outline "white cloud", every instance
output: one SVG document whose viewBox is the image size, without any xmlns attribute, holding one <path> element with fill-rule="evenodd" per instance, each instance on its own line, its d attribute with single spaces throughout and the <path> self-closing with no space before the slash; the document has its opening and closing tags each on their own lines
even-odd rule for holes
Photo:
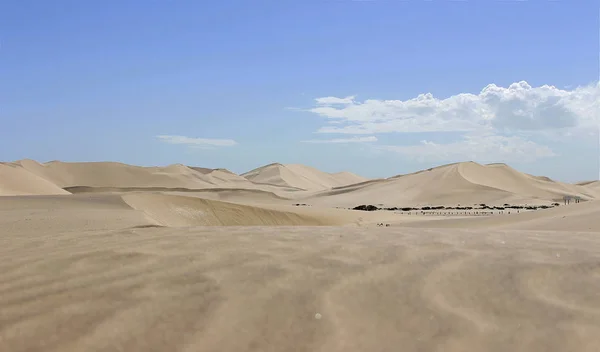
<svg viewBox="0 0 600 352">
<path fill-rule="evenodd" d="M 349 96 L 344 98 L 330 97 L 324 97 L 315 99 L 317 104 L 320 105 L 349 105 L 354 104 L 354 100 L 355 96 Z"/>
<path fill-rule="evenodd" d="M 542 131 L 546 130 L 587 128 L 597 125 L 600 108 L 600 85 L 595 84 L 567 90 L 547 85 L 532 87 L 525 81 L 514 83 L 506 88 L 491 84 L 482 89 L 478 94 L 463 93 L 444 99 L 439 99 L 428 93 L 409 100 L 378 100 L 374 99 L 357 102 L 353 96 L 343 98 L 329 97 L 317 98 L 315 107 L 308 110 L 327 119 L 328 124 L 316 131 L 320 133 L 371 134 L 392 132 L 487 131 L 493 130 L 506 131 Z"/>
<path fill-rule="evenodd" d="M 224 147 L 228 147 L 237 145 L 236 141 L 229 139 L 219 139 L 199 138 L 195 138 L 183 136 L 171 135 L 160 135 L 156 137 L 156 138 L 165 143 L 174 144 L 185 145 L 189 147 L 196 148 L 200 148 L 207 149 L 205 148 Z"/>
<path fill-rule="evenodd" d="M 378 141 L 377 137 L 373 136 L 362 137 L 354 136 L 356 137 L 348 138 L 329 139 L 325 140 L 306 140 L 301 142 L 305 143 L 309 143 L 330 144 L 334 144 L 357 143 L 361 143 L 376 142 Z"/>
<path fill-rule="evenodd" d="M 452 160 L 453 161 L 460 161 L 471 160 L 481 162 L 530 162 L 538 159 L 556 156 L 558 155 L 548 147 L 536 143 L 518 136 L 503 136 L 486 133 L 472 134 L 465 135 L 463 139 L 455 142 L 445 143 L 440 144 L 425 140 L 419 144 L 406 146 L 392 146 L 386 145 L 374 147 L 380 150 L 394 152 L 406 157 L 423 162 L 428 161 L 435 162 Z"/>
</svg>

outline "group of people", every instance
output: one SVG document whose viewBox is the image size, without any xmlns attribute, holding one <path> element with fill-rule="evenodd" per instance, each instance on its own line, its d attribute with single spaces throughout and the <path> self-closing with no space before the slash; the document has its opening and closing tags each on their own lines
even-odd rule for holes
<svg viewBox="0 0 600 352">
<path fill-rule="evenodd" d="M 567 205 L 571 203 L 571 200 L 573 200 L 575 204 L 580 203 L 581 199 L 582 198 L 578 197 L 564 196 L 564 204 Z"/>
</svg>

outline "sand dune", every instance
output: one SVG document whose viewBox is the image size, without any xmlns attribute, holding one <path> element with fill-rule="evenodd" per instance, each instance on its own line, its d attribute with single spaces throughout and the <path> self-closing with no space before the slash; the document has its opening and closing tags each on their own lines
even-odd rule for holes
<svg viewBox="0 0 600 352">
<path fill-rule="evenodd" d="M 235 174 L 225 169 L 212 169 L 193 167 L 177 164 L 164 167 L 143 167 L 111 162 L 80 162 L 68 163 L 57 161 L 42 164 L 32 160 L 21 160 L 13 164 L 55 185 L 59 188 L 72 188 L 79 192 L 87 191 L 92 192 L 103 192 L 109 189 L 116 192 L 149 189 L 180 189 L 195 190 L 213 188 L 226 188 L 259 189 L 272 192 L 288 192 L 296 189 L 285 187 L 274 185 L 258 185 L 241 176 Z"/>
<path fill-rule="evenodd" d="M 304 213 L 292 212 L 296 208 L 290 207 L 290 211 L 286 211 L 185 196 L 145 192 L 129 192 L 125 194 L 81 194 L 65 196 L 48 196 L 4 197 L 0 198 L 0 226 L 13 232 L 27 227 L 33 231 L 46 230 L 74 231 L 78 230 L 85 231 L 91 229 L 118 229 L 145 226 L 189 227 L 194 226 L 280 226 L 303 225 L 307 226 L 340 225 L 353 222 L 360 214 L 353 213 L 351 218 L 332 215 L 326 212 Z"/>
<path fill-rule="evenodd" d="M 78 162 L 68 163 L 56 161 L 42 164 L 29 160 L 24 160 L 19 162 L 24 168 L 39 176 L 44 178 L 62 188 L 77 186 L 100 187 L 168 187 L 203 188 L 214 186 L 210 178 L 183 165 L 172 165 L 165 167 L 142 167 L 113 162 Z"/>
<path fill-rule="evenodd" d="M 236 189 L 256 190 L 271 193 L 277 198 L 296 200 L 305 200 L 315 205 L 329 207 L 353 207 L 360 204 L 371 204 L 393 206 L 449 205 L 483 203 L 491 204 L 551 202 L 561 200 L 564 195 L 578 196 L 585 200 L 594 199 L 600 196 L 600 188 L 593 182 L 583 185 L 560 183 L 545 177 L 528 175 L 517 171 L 504 164 L 480 165 L 472 162 L 447 165 L 406 175 L 399 175 L 388 179 L 366 180 L 350 173 L 328 174 L 307 166 L 292 164 L 271 164 L 239 176 L 224 169 L 209 169 L 178 164 L 165 167 L 141 167 L 109 162 L 75 163 L 51 162 L 43 164 L 30 160 L 23 160 L 15 163 L 5 164 L 2 191 L 6 195 L 29 194 L 65 194 L 61 188 L 74 192 L 115 192 L 148 191 L 195 192 L 208 189 Z M 234 196 L 230 193 L 228 197 L 237 201 L 242 201 L 245 196 Z M 9 170 L 11 175 L 12 182 L 7 180 Z"/>
<path fill-rule="evenodd" d="M 54 196 L 31 195 L 18 197 L 0 197 L 0 233 L 6 234 L 13 233 L 38 233 L 49 238 L 55 234 L 74 232 L 83 236 L 84 232 L 92 230 L 109 230 L 129 228 L 139 226 L 156 225 L 155 221 L 144 214 L 131 208 L 119 195 L 68 195 Z"/>
<path fill-rule="evenodd" d="M 67 191 L 47 180 L 21 167 L 20 165 L 11 163 L 0 163 L 0 196 L 23 195 L 29 195 L 60 194 L 70 194 Z"/>
<path fill-rule="evenodd" d="M 523 174 L 503 164 L 483 165 L 471 162 L 466 162 L 441 166 L 411 174 L 395 176 L 385 180 L 379 180 L 322 192 L 306 199 L 312 203 L 322 205 L 352 207 L 361 204 L 377 204 L 388 206 L 458 205 L 456 204 L 469 205 L 481 203 L 492 204 L 527 204 L 558 201 L 567 194 L 593 200 L 594 193 L 582 186 L 566 184 Z"/>
<path fill-rule="evenodd" d="M 340 184 L 337 187 L 354 184 L 363 182 L 368 181 L 368 179 L 350 172 L 344 171 L 342 172 L 332 173 L 331 175 L 337 182 L 335 183 Z"/>
<path fill-rule="evenodd" d="M 158 189 L 175 191 L 186 190 L 198 190 L 214 188 L 222 188 L 260 190 L 286 196 L 293 198 L 298 191 L 330 188 L 365 179 L 353 174 L 344 172 L 332 175 L 301 165 L 292 165 L 282 166 L 284 178 L 277 181 L 268 178 L 270 171 L 266 170 L 256 179 L 256 183 L 243 176 L 237 175 L 225 169 L 210 169 L 177 164 L 164 167 L 142 167 L 113 162 L 67 162 L 54 161 L 43 164 L 32 160 L 21 160 L 13 163 L 5 163 L 4 173 L 0 177 L 0 184 L 4 185 L 1 192 L 5 195 L 38 194 L 66 194 L 62 189 L 72 189 L 78 192 L 124 192 L 144 190 L 154 191 Z M 23 178 L 18 186 L 16 181 Z M 8 171 L 12 175 L 9 180 Z"/>
<path fill-rule="evenodd" d="M 244 185 L 248 185 L 249 183 L 247 179 L 230 171 L 226 169 L 210 169 L 195 167 L 188 167 L 191 169 L 200 173 L 205 176 L 207 180 L 211 183 L 216 185 L 221 184 L 230 183 Z"/>
<path fill-rule="evenodd" d="M 551 200 L 559 200 L 565 195 L 579 196 L 583 199 L 591 199 L 595 196 L 584 188 L 574 185 L 554 181 L 547 177 L 529 175 L 518 171 L 505 164 L 496 164 L 482 165 L 475 163 L 461 163 L 460 167 L 463 177 L 473 183 L 487 186 L 507 191 L 516 194 L 521 194 L 540 199 Z"/>
<path fill-rule="evenodd" d="M 178 195 L 202 198 L 212 200 L 216 200 L 240 204 L 253 205 L 263 205 L 274 204 L 278 205 L 285 204 L 285 205 L 294 204 L 292 199 L 285 197 L 283 197 L 273 192 L 257 189 L 246 189 L 224 188 L 214 188 L 195 191 L 173 191 L 163 192 L 166 194 Z"/>
<path fill-rule="evenodd" d="M 178 165 L 145 168 L 115 163 L 39 163 L 26 160 L 0 164 L 0 196 L 0 233 L 0 351 L 398 351 L 557 351 L 597 351 L 600 344 L 600 202 L 595 181 L 584 185 L 567 185 L 544 177 L 527 175 L 501 164 L 459 163 L 380 180 L 362 180 L 347 174 L 329 175 L 301 165 L 270 165 L 249 176 L 254 182 L 228 171 Z M 576 195 L 591 201 L 518 214 L 451 219 L 441 216 L 402 215 L 391 211 L 362 212 L 332 207 L 377 204 L 402 205 L 548 202 L 565 194 Z M 304 201 L 312 206 L 291 206 Z M 391 227 L 376 226 L 387 222 Z"/>
<path fill-rule="evenodd" d="M 313 226 L 334 224 L 335 220 L 322 216 L 303 216 L 295 213 L 268 209 L 206 199 L 171 195 L 144 193 L 123 195 L 123 200 L 134 209 L 141 211 L 160 225 L 173 227 L 192 226 L 230 226 L 303 225 Z"/>
<path fill-rule="evenodd" d="M 600 181 L 596 180 L 597 181 L 590 181 L 579 183 L 576 185 L 582 186 L 586 189 L 595 194 L 597 197 L 600 196 Z"/>
<path fill-rule="evenodd" d="M 365 181 L 366 179 L 357 175 L 348 172 L 344 172 L 333 174 L 326 173 L 308 166 L 297 164 L 285 164 L 274 163 L 250 171 L 241 175 L 246 178 L 258 183 L 292 187 L 308 191 L 322 190 Z"/>
</svg>

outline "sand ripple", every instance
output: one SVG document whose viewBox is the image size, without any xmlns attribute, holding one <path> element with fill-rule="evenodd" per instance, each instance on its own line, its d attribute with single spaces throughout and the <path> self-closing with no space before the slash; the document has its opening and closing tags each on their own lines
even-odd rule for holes
<svg viewBox="0 0 600 352">
<path fill-rule="evenodd" d="M 150 228 L 58 233 L 54 237 L 36 233 L 1 235 L 0 262 L 0 351 L 407 351 L 597 351 L 600 340 L 600 237 L 594 233 L 581 233 L 412 229 L 310 228 L 264 227 L 214 228 Z"/>
</svg>

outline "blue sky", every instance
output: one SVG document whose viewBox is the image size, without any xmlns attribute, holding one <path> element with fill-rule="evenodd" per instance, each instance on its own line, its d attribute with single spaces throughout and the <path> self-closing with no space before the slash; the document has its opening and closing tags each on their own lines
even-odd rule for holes
<svg viewBox="0 0 600 352">
<path fill-rule="evenodd" d="M 369 177 L 389 176 L 456 161 L 506 162 L 523 171 L 570 181 L 598 178 L 598 149 L 599 3 L 595 1 L 464 1 L 326 1 L 322 0 L 186 1 L 40 1 L 20 0 L 0 3 L 0 160 L 22 159 L 80 161 L 110 160 L 142 165 L 164 165 L 180 163 L 206 167 L 225 167 L 240 173 L 271 162 L 307 164 L 329 172 L 348 170 Z"/>
</svg>

